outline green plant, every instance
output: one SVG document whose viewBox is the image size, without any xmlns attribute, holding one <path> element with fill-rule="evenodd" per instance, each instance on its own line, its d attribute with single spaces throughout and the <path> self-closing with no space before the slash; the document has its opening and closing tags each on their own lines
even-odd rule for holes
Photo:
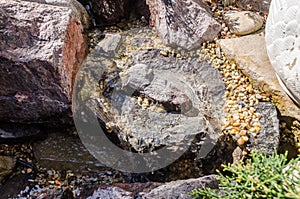
<svg viewBox="0 0 300 199">
<path fill-rule="evenodd" d="M 247 164 L 242 162 L 233 164 L 223 165 L 223 170 L 227 174 L 223 174 L 219 171 L 219 189 L 218 191 L 207 188 L 202 189 L 196 188 L 190 194 L 191 197 L 196 198 L 225 198 L 229 199 L 252 198 L 300 198 L 300 167 L 299 163 L 300 157 L 289 161 L 287 159 L 287 154 L 278 154 L 275 152 L 268 158 L 264 153 L 253 150 L 250 155 L 250 157 L 247 161 Z"/>
</svg>

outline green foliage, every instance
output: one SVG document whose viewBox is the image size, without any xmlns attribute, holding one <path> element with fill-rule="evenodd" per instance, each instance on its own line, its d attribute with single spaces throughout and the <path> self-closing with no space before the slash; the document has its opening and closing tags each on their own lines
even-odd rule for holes
<svg viewBox="0 0 300 199">
<path fill-rule="evenodd" d="M 296 163 L 300 160 L 300 157 L 299 157 L 290 161 L 287 160 L 287 154 L 278 154 L 275 152 L 269 157 L 254 150 L 250 155 L 250 157 L 247 163 L 240 162 L 239 164 L 233 164 L 223 165 L 223 170 L 228 174 L 223 174 L 218 170 L 219 175 L 218 179 L 220 183 L 218 192 L 209 188 L 201 189 L 197 188 L 190 193 L 190 196 L 194 198 L 219 198 L 224 199 L 261 198 L 300 198 L 300 165 Z"/>
</svg>

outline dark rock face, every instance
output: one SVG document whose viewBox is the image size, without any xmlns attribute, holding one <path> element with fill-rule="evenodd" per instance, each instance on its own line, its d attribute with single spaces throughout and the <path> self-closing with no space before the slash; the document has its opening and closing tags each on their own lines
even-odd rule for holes
<svg viewBox="0 0 300 199">
<path fill-rule="evenodd" d="M 204 41 L 210 41 L 214 39 L 221 30 L 221 25 L 214 19 L 212 17 L 206 4 L 201 1 L 196 1 L 190 0 L 186 1 L 164 0 L 146 0 L 149 7 L 151 15 L 151 20 L 150 24 L 154 26 L 165 44 L 176 47 L 181 47 L 186 49 L 190 49 L 200 47 Z"/>
<path fill-rule="evenodd" d="M 83 27 L 81 20 L 86 19 L 81 6 L 76 3 L 77 7 L 72 4 L 46 4 L 24 1 L 20 2 L 16 1 L 1 1 L 0 6 L 0 70 L 0 121 L 11 122 L 34 123 L 43 123 L 52 120 L 60 120 L 64 117 L 70 117 L 70 105 L 73 79 L 78 67 L 81 63 L 86 55 L 87 45 L 84 37 L 82 33 Z M 76 9 L 78 6 L 81 10 Z"/>
<path fill-rule="evenodd" d="M 97 24 L 103 25 L 108 24 L 115 23 L 119 22 L 122 18 L 128 17 L 128 0 L 100 0 L 102 1 L 97 0 L 93 0 L 85 1 L 81 0 L 80 2 L 83 4 L 88 5 L 90 6 L 96 20 Z"/>
<path fill-rule="evenodd" d="M 149 22 L 150 17 L 150 13 L 148 5 L 146 4 L 146 0 L 129 0 L 129 5 L 131 6 L 129 6 L 131 13 L 132 11 L 134 15 L 138 18 L 146 17 L 145 18 L 145 20 Z"/>
</svg>

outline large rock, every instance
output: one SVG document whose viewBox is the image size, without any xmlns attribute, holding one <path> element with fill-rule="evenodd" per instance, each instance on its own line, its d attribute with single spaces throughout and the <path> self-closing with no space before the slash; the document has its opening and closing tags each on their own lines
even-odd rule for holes
<svg viewBox="0 0 300 199">
<path fill-rule="evenodd" d="M 68 1 L 60 2 L 52 1 L 48 4 L 40 3 L 41 1 L 34 2 L 22 1 L 14 1 L 0 1 L 0 8 L 0 75 L 0 121 L 5 121 L 29 123 L 40 123 L 69 117 L 71 100 L 72 86 L 77 69 L 82 62 L 86 54 L 87 46 L 83 33 L 83 24 L 87 26 L 86 22 L 87 16 L 80 4 L 73 4 Z"/>
<path fill-rule="evenodd" d="M 280 111 L 281 116 L 287 116 L 293 118 L 300 119 L 300 110 L 293 102 L 283 90 L 278 81 L 276 77 L 276 74 L 270 62 L 267 54 L 264 33 L 259 34 L 251 35 L 238 38 L 228 39 L 222 39 L 220 42 L 221 47 L 225 54 L 235 60 L 236 60 L 239 65 L 240 69 L 246 74 L 257 87 L 263 91 L 272 95 L 272 101 Z"/>
<path fill-rule="evenodd" d="M 154 25 L 160 37 L 161 37 L 165 44 L 176 47 L 181 47 L 186 49 L 190 49 L 200 47 L 204 41 L 210 41 L 214 39 L 217 35 L 221 29 L 221 25 L 212 17 L 207 5 L 201 1 L 196 1 L 190 0 L 184 1 L 182 0 L 178 1 L 172 0 L 168 1 L 158 0 L 146 0 L 149 7 L 151 15 L 151 24 Z"/>
<path fill-rule="evenodd" d="M 167 179 L 174 177 L 178 178 L 195 177 L 208 173 L 212 173 L 223 163 L 229 162 L 232 148 L 231 143 L 226 143 L 221 135 L 221 123 L 224 116 L 224 110 L 225 86 L 218 71 L 211 65 L 205 61 L 199 61 L 198 57 L 179 58 L 171 54 L 167 55 L 152 45 L 159 42 L 150 29 L 146 28 L 142 30 L 135 30 L 119 35 L 111 36 L 101 42 L 103 47 L 110 43 L 112 48 L 97 47 L 87 58 L 77 77 L 74 110 L 75 121 L 78 132 L 88 149 L 105 164 L 120 169 L 136 173 L 150 171 L 167 166 L 176 160 L 184 153 L 181 159 L 161 173 L 166 173 L 162 178 Z M 140 153 L 127 153 L 126 150 L 136 151 Z M 149 154 L 154 156 L 148 159 Z M 147 156 L 144 160 L 143 153 Z M 118 159 L 118 164 L 113 163 Z M 124 48 L 128 48 L 125 54 Z M 145 49 L 140 48 L 147 45 Z M 160 153 L 156 157 L 156 152 Z M 126 168 L 121 166 L 126 164 Z"/>
</svg>

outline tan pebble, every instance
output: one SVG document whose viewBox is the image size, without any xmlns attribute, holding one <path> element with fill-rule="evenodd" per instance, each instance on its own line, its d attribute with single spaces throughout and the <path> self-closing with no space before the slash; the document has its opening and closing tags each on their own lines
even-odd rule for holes
<svg viewBox="0 0 300 199">
<path fill-rule="evenodd" d="M 164 51 L 160 51 L 160 54 L 166 57 L 168 56 L 168 52 Z"/>
<path fill-rule="evenodd" d="M 246 88 L 247 92 L 252 93 L 254 92 L 252 91 L 254 91 L 252 86 L 250 85 Z"/>
<path fill-rule="evenodd" d="M 244 127 L 248 130 L 252 129 L 250 128 L 252 127 L 248 124 Z"/>
<path fill-rule="evenodd" d="M 230 131 L 230 135 L 234 135 L 238 134 L 239 131 L 238 130 L 234 128 L 235 129 L 231 129 Z"/>
<path fill-rule="evenodd" d="M 232 126 L 237 127 L 241 126 L 241 124 L 237 122 L 234 122 L 232 125 Z"/>
<path fill-rule="evenodd" d="M 241 136 L 246 136 L 247 135 L 247 131 L 245 130 L 241 130 L 240 133 Z"/>
<path fill-rule="evenodd" d="M 54 183 L 57 185 L 61 185 L 62 184 L 59 180 L 55 180 Z"/>
<path fill-rule="evenodd" d="M 262 129 L 258 126 L 255 126 L 254 128 L 255 132 L 258 132 Z"/>
<path fill-rule="evenodd" d="M 106 107 L 109 107 L 109 103 L 108 102 L 104 102 L 104 104 L 102 104 Z"/>
<path fill-rule="evenodd" d="M 250 139 L 246 136 L 242 136 L 241 138 L 246 142 Z"/>
<path fill-rule="evenodd" d="M 254 115 L 259 119 L 262 117 L 260 113 L 255 113 Z"/>
<path fill-rule="evenodd" d="M 146 108 L 150 106 L 149 101 L 148 99 L 145 99 L 142 103 L 143 108 Z"/>
<path fill-rule="evenodd" d="M 245 150 L 243 150 L 242 155 L 245 156 L 249 153 Z"/>
<path fill-rule="evenodd" d="M 257 110 L 253 107 L 250 107 L 249 111 L 252 113 L 253 113 Z"/>
<path fill-rule="evenodd" d="M 245 144 L 245 140 L 241 137 L 237 140 L 237 144 L 240 146 L 243 146 Z"/>
<path fill-rule="evenodd" d="M 27 168 L 26 171 L 27 173 L 31 173 L 32 171 L 32 169 L 31 168 Z"/>
<path fill-rule="evenodd" d="M 144 100 L 140 97 L 138 97 L 138 104 L 141 105 L 142 105 L 143 101 Z"/>
</svg>

